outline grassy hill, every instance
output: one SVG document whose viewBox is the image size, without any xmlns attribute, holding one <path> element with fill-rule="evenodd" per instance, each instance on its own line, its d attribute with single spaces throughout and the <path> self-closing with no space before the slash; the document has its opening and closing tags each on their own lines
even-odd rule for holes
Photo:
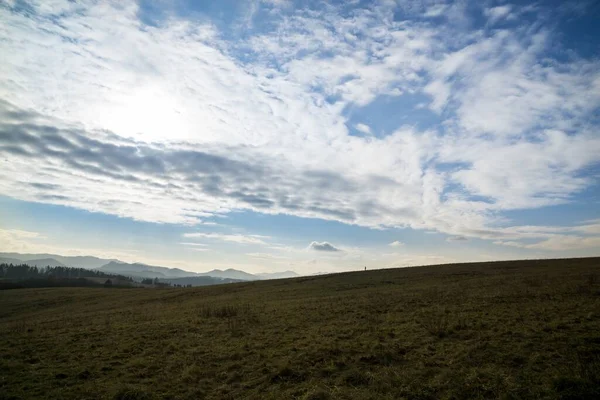
<svg viewBox="0 0 600 400">
<path fill-rule="evenodd" d="M 600 258 L 482 263 L 371 271 L 186 289 L 111 289 L 61 288 L 3 291 L 0 295 L 0 398 L 155 399 L 440 399 L 600 399 Z"/>
</svg>

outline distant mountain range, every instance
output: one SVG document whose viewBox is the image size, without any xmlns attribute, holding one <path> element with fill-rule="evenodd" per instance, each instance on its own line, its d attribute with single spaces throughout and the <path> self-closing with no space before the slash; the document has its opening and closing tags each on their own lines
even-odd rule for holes
<svg viewBox="0 0 600 400">
<path fill-rule="evenodd" d="M 251 274 L 244 271 L 233 269 L 220 270 L 216 269 L 203 273 L 198 273 L 187 271 L 177 268 L 171 268 L 159 266 L 154 266 L 138 263 L 127 263 L 114 259 L 104 259 L 88 256 L 63 256 L 52 254 L 36 254 L 0 253 L 0 263 L 25 264 L 40 267 L 50 266 L 54 267 L 58 266 L 91 269 L 97 270 L 107 273 L 117 274 L 137 278 L 157 278 L 162 281 L 185 285 L 201 286 L 222 283 L 260 280 L 290 278 L 300 276 L 293 271 L 258 274 Z"/>
<path fill-rule="evenodd" d="M 182 270 L 177 268 L 170 268 L 157 266 L 153 266 L 137 263 L 130 264 L 117 261 L 112 261 L 98 268 L 98 269 L 103 272 L 117 273 L 123 275 L 127 275 L 138 276 L 148 278 L 176 278 L 199 275 L 196 273 Z"/>
<path fill-rule="evenodd" d="M 225 279 L 233 279 L 247 281 L 257 280 L 261 279 L 258 276 L 238 270 L 232 269 L 222 270 L 217 269 L 204 273 L 199 273 L 195 275 L 202 276 L 208 276 L 220 278 Z"/>
<path fill-rule="evenodd" d="M 0 262 L 8 262 L 2 260 L 9 259 L 14 260 L 8 263 L 22 262 L 27 261 L 27 264 L 34 260 L 40 260 L 51 259 L 65 266 L 77 268 L 92 269 L 98 269 L 104 265 L 112 261 L 118 262 L 120 260 L 112 259 L 105 259 L 89 256 L 64 256 L 53 254 L 32 254 L 10 253 L 0 253 Z"/>
<path fill-rule="evenodd" d="M 19 259 L 7 257 L 0 257 L 0 263 L 11 264 L 20 264 L 24 261 Z"/>
<path fill-rule="evenodd" d="M 13 264 L 20 264 L 25 263 L 32 267 L 36 266 L 37 267 L 44 267 L 48 266 L 53 267 L 66 267 L 66 265 L 60 262 L 53 258 L 46 258 L 34 259 L 22 260 L 14 258 L 4 257 L 0 257 L 0 263 Z"/>
</svg>

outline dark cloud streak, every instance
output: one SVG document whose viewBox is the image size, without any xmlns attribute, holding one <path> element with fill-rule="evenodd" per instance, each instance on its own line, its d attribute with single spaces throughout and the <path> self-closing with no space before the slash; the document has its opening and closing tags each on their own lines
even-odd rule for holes
<svg viewBox="0 0 600 400">
<path fill-rule="evenodd" d="M 102 212 L 120 214 L 119 210 L 110 210 L 110 204 L 117 204 L 132 213 L 135 202 L 119 193 L 120 189 L 142 194 L 160 196 L 161 201 L 175 200 L 198 205 L 200 211 L 212 213 L 215 209 L 203 209 L 202 204 L 221 204 L 224 209 L 250 209 L 272 213 L 288 213 L 300 216 L 328 219 L 354 223 L 360 215 L 348 205 L 354 204 L 361 185 L 331 171 L 295 169 L 285 160 L 260 153 L 260 149 L 243 146 L 232 147 L 203 145 L 201 149 L 187 143 L 154 144 L 123 138 L 106 131 L 89 131 L 47 118 L 33 112 L 18 110 L 9 103 L 0 100 L 0 154 L 7 159 L 24 163 L 36 174 L 43 172 L 48 181 L 29 184 L 35 199 L 51 201 L 96 210 L 97 206 L 105 206 Z M 95 186 L 102 197 L 90 199 L 96 206 L 82 203 L 78 191 L 87 184 Z M 377 204 L 370 202 L 367 216 L 376 215 Z M 59 196 L 54 186 L 59 181 L 63 186 Z M 184 215 L 181 209 L 174 212 Z M 337 195 L 328 198 L 330 192 Z"/>
<path fill-rule="evenodd" d="M 314 241 L 310 243 L 309 248 L 315 251 L 324 252 L 339 252 L 342 251 L 331 244 L 327 242 L 316 242 Z"/>
</svg>

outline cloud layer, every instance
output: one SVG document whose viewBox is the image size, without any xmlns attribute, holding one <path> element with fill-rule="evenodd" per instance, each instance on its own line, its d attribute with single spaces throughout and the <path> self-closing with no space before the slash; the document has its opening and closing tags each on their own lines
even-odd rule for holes
<svg viewBox="0 0 600 400">
<path fill-rule="evenodd" d="M 0 52 L 6 55 L 0 65 L 0 115 L 0 194 L 26 200 L 65 205 L 151 222 L 195 224 L 205 218 L 241 210 L 333 220 L 372 228 L 401 227 L 436 230 L 460 239 L 475 237 L 510 246 L 545 249 L 559 249 L 596 246 L 598 232 L 561 230 L 554 233 L 503 218 L 502 212 L 569 203 L 580 192 L 598 183 L 595 176 L 585 172 L 598 165 L 600 150 L 597 113 L 600 102 L 600 62 L 585 58 L 567 48 L 556 50 L 559 42 L 543 9 L 537 11 L 540 23 L 529 24 L 530 10 L 515 5 L 480 9 L 486 23 L 477 29 L 462 2 L 429 7 L 382 4 L 365 9 L 328 5 L 318 10 L 263 5 L 272 17 L 266 30 L 251 29 L 246 37 L 231 39 L 212 22 L 171 17 L 149 26 L 140 21 L 140 7 L 132 2 L 58 2 L 32 2 L 28 9 L 0 4 Z M 409 122 L 377 137 L 377 121 L 350 122 L 349 109 L 357 112 L 381 98 L 402 99 L 420 96 L 427 100 L 420 105 L 439 121 L 425 129 Z M 201 238 L 241 243 L 259 237 L 207 234 Z M 396 113 L 412 114 L 415 105 L 396 108 Z M 362 134 L 352 136 L 351 127 Z"/>
</svg>

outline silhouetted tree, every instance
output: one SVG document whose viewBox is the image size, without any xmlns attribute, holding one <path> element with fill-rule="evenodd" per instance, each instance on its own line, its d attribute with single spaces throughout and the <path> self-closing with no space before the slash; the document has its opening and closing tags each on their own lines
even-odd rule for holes
<svg viewBox="0 0 600 400">
<path fill-rule="evenodd" d="M 132 282 L 134 278 L 117 275 L 104 273 L 100 271 L 90 270 L 79 268 L 63 267 L 59 266 L 53 267 L 48 266 L 44 267 L 31 266 L 24 264 L 17 265 L 0 263 L 0 277 L 9 280 L 26 280 L 30 279 L 55 280 L 73 280 L 102 277 L 115 279 Z"/>
</svg>

